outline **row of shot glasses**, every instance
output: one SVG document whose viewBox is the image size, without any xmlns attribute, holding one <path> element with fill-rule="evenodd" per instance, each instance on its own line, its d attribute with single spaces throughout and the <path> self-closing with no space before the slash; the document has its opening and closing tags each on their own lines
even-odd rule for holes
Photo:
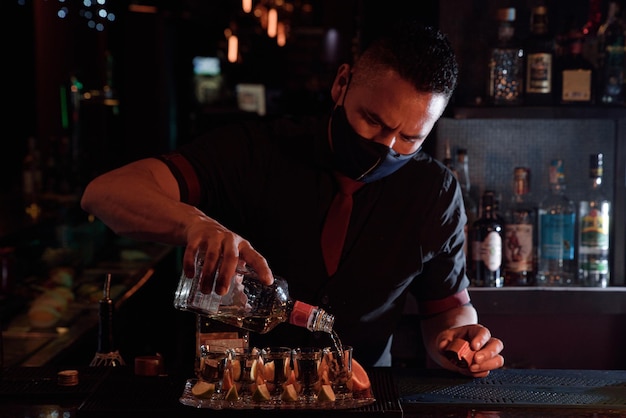
<svg viewBox="0 0 626 418">
<path fill-rule="evenodd" d="M 291 403 L 306 404 L 349 400 L 352 396 L 351 384 L 352 372 L 352 347 L 345 345 L 341 351 L 330 347 L 321 348 L 313 347 L 292 348 L 288 347 L 242 348 L 227 348 L 217 345 L 201 345 L 197 372 L 197 382 L 192 391 L 193 395 L 201 399 L 225 403 L 232 407 L 236 404 L 287 404 Z"/>
</svg>

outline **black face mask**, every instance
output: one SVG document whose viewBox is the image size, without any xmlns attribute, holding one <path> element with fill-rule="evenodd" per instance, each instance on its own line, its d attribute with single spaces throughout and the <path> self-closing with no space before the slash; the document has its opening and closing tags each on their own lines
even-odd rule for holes
<svg viewBox="0 0 626 418">
<path fill-rule="evenodd" d="M 331 137 L 335 169 L 352 179 L 366 183 L 373 182 L 393 173 L 403 166 L 418 153 L 421 148 L 410 154 L 400 154 L 387 146 L 365 138 L 359 135 L 352 127 L 347 119 L 346 112 L 343 105 L 339 105 L 334 109 L 331 119 Z"/>
</svg>

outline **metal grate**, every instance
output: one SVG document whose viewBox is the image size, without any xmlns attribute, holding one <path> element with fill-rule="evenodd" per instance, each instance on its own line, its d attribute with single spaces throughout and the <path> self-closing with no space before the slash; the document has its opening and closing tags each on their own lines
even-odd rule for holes
<svg viewBox="0 0 626 418">
<path fill-rule="evenodd" d="M 490 404 L 532 406 L 540 405 L 578 407 L 594 407 L 601 406 L 617 408 L 626 408 L 626 371 L 576 370 L 494 370 L 487 378 L 475 379 L 452 376 L 441 377 L 423 376 L 414 377 L 404 376 L 398 380 L 401 402 L 407 404 L 416 403 L 431 404 L 435 403 L 478 404 Z"/>
</svg>

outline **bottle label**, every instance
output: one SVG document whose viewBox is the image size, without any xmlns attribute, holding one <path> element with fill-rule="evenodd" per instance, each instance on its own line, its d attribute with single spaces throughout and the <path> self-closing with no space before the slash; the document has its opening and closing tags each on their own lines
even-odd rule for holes
<svg viewBox="0 0 626 418">
<path fill-rule="evenodd" d="M 545 259 L 556 260 L 574 260 L 574 235 L 575 213 L 569 214 L 543 214 L 541 217 L 541 257 Z"/>
<path fill-rule="evenodd" d="M 545 94 L 550 94 L 552 87 L 552 76 L 551 72 L 552 64 L 552 55 L 548 53 L 534 53 L 527 56 L 528 63 L 527 68 L 526 91 L 528 93 Z"/>
<path fill-rule="evenodd" d="M 486 267 L 491 271 L 496 271 L 500 268 L 502 259 L 502 239 L 499 233 L 495 231 L 490 231 L 480 245 L 480 258 Z"/>
<path fill-rule="evenodd" d="M 591 100 L 592 72 L 591 70 L 577 69 L 565 70 L 562 73 L 562 100 L 566 102 L 588 102 Z"/>
<path fill-rule="evenodd" d="M 295 301 L 293 309 L 290 315 L 289 322 L 294 325 L 306 328 L 308 328 L 309 324 L 309 318 L 311 318 L 312 314 L 315 309 L 315 307 L 300 301 Z"/>
<path fill-rule="evenodd" d="M 587 276 L 598 276 L 603 275 L 607 276 L 609 273 L 608 259 L 605 257 L 585 257 L 581 264 L 583 270 Z"/>
<path fill-rule="evenodd" d="M 507 224 L 505 227 L 505 237 L 504 254 L 505 266 L 508 271 L 515 272 L 533 271 L 533 224 Z"/>
<path fill-rule="evenodd" d="M 609 248 L 609 219 L 608 208 L 604 211 L 592 207 L 581 219 L 580 229 L 581 247 L 581 252 L 585 252 L 584 248 L 596 248 L 606 250 Z"/>
</svg>

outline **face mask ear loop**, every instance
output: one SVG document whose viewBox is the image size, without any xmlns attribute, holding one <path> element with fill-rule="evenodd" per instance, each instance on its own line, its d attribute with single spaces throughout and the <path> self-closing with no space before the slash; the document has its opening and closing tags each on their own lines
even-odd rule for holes
<svg viewBox="0 0 626 418">
<path fill-rule="evenodd" d="M 352 72 L 350 72 L 346 86 L 346 90 L 345 90 L 341 105 L 341 106 L 345 108 L 345 100 L 347 93 L 349 87 L 351 82 L 352 76 Z"/>
</svg>

